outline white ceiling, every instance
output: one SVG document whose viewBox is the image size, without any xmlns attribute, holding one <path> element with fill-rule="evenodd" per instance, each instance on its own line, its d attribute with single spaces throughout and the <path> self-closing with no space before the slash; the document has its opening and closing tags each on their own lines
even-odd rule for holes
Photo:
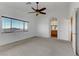
<svg viewBox="0 0 79 59">
<path fill-rule="evenodd" d="M 0 5 L 5 6 L 7 6 L 7 8 L 16 8 L 17 9 L 27 11 L 25 10 L 30 10 L 32 9 L 28 9 L 32 7 L 30 6 L 36 7 L 36 3 L 32 2 L 31 6 L 29 3 L 27 6 L 26 3 L 27 2 L 6 2 L 8 3 L 4 2 L 0 2 Z M 43 7 L 47 7 L 47 8 L 51 7 L 52 9 L 56 9 L 55 8 L 64 6 L 65 7 L 70 5 L 70 2 L 40 2 L 39 4 L 39 8 Z"/>
<path fill-rule="evenodd" d="M 2 13 L 0 12 L 2 15 L 3 13 L 6 14 L 7 13 L 7 14 L 10 13 L 11 14 L 11 12 L 13 12 L 13 15 L 14 17 L 17 17 L 17 16 L 20 17 L 23 16 L 24 17 L 24 16 L 28 18 L 27 16 L 31 17 L 32 16 L 32 17 L 36 17 L 35 14 L 28 14 L 28 12 L 29 12 L 34 10 L 31 9 L 31 6 L 33 6 L 34 8 L 36 8 L 36 3 L 35 2 L 32 2 L 32 4 L 30 5 L 30 4 L 26 5 L 27 2 L 0 2 L 0 11 L 2 10 L 2 12 L 4 12 Z M 49 14 L 53 16 L 55 15 L 56 16 L 57 15 L 59 16 L 60 15 L 61 16 L 62 15 L 62 16 L 68 16 L 68 13 L 69 13 L 69 7 L 71 3 L 70 2 L 41 2 L 39 3 L 39 8 L 46 7 L 46 15 L 49 15 Z M 9 11 L 3 10 L 3 9 L 6 9 L 9 10 Z M 41 17 L 43 17 L 42 15 Z M 1 8 L 3 8 L 1 9 Z M 9 12 L 9 11 L 11 11 Z M 61 12 L 63 12 L 61 13 Z M 60 15 L 60 14 L 62 14 Z"/>
</svg>

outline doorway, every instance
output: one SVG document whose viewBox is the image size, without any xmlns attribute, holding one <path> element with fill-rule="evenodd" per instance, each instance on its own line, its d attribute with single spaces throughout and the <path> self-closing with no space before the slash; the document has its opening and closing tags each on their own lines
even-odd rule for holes
<svg viewBox="0 0 79 59">
<path fill-rule="evenodd" d="M 51 20 L 51 26 L 50 24 L 51 28 L 51 38 L 56 39 L 57 39 L 58 36 L 57 32 L 58 34 L 58 24 L 56 16 L 55 18 L 54 16 Z"/>
</svg>

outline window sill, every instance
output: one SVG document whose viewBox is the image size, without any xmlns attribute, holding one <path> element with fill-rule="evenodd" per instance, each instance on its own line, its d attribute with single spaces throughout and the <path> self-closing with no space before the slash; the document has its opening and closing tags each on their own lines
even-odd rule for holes
<svg viewBox="0 0 79 59">
<path fill-rule="evenodd" d="M 24 30 L 26 31 L 20 31 L 8 32 L 1 32 L 4 33 L 15 33 L 24 32 L 28 32 L 28 30 Z"/>
</svg>

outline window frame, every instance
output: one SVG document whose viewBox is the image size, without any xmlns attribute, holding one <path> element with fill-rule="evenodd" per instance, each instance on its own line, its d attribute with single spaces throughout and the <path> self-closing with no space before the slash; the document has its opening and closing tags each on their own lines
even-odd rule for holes
<svg viewBox="0 0 79 59">
<path fill-rule="evenodd" d="M 23 25 L 23 28 L 22 31 L 19 30 L 19 31 L 17 31 L 15 30 L 15 32 L 28 32 L 28 24 L 29 22 L 28 21 L 20 20 L 20 19 L 12 18 L 12 17 L 1 16 L 1 18 L 8 18 L 8 19 L 11 19 L 11 21 L 10 21 L 11 23 L 10 23 L 10 27 L 11 29 L 9 29 L 10 30 L 9 32 L 6 31 L 3 31 L 3 33 L 13 33 L 12 28 L 14 28 L 12 27 L 12 24 L 13 23 L 12 20 L 17 20 L 17 21 L 20 21 L 24 23 L 22 25 Z M 27 29 L 25 29 L 25 23 L 27 23 Z M 4 30 L 2 26 L 2 30 Z M 3 25 L 2 25 L 3 26 Z M 20 28 L 19 29 L 20 29 Z"/>
</svg>

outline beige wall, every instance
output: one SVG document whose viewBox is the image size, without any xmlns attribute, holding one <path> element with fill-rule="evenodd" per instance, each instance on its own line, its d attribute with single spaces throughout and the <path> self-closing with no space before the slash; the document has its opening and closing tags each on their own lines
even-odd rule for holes
<svg viewBox="0 0 79 59">
<path fill-rule="evenodd" d="M 20 19 L 27 21 L 29 21 L 28 28 L 28 32 L 23 32 L 9 33 L 2 33 L 1 30 L 2 32 L 2 28 L 1 17 L 0 20 L 0 45 L 2 45 L 6 44 L 20 40 L 31 37 L 35 36 L 35 19 L 34 15 L 29 14 L 29 16 L 27 12 L 31 10 L 27 10 L 30 9 L 27 5 L 26 7 L 26 3 L 24 3 L 18 2 L 20 3 L 17 2 L 13 3 L 9 2 L 11 3 L 7 2 L 8 3 L 4 2 L 0 2 L 0 16 L 6 16 L 15 18 Z"/>
<path fill-rule="evenodd" d="M 72 4 L 71 2 L 70 11 L 70 18 L 72 15 L 73 19 L 73 20 L 72 24 L 73 22 L 72 27 L 72 45 L 74 53 L 75 55 L 76 53 L 76 11 L 78 7 L 79 9 L 79 3 L 75 2 L 73 2 Z"/>
</svg>

